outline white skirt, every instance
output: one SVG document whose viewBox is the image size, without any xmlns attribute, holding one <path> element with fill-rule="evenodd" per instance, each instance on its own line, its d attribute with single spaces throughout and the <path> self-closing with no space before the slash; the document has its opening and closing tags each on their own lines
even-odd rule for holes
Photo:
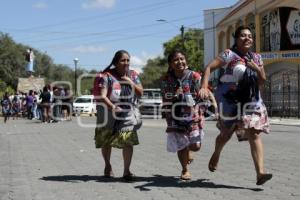
<svg viewBox="0 0 300 200">
<path fill-rule="evenodd" d="M 204 131 L 201 129 L 197 130 L 195 130 L 190 133 L 189 135 L 177 133 L 175 132 L 168 132 L 167 135 L 167 151 L 170 152 L 176 152 L 181 150 L 187 147 L 192 144 L 199 143 L 199 145 L 202 141 L 204 137 Z"/>
</svg>

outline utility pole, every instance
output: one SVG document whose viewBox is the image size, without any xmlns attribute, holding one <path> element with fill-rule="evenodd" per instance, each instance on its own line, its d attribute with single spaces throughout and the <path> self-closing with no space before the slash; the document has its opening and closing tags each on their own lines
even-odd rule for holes
<svg viewBox="0 0 300 200">
<path fill-rule="evenodd" d="M 181 33 L 182 47 L 183 51 L 185 49 L 185 45 L 184 42 L 185 44 L 184 37 L 184 26 L 182 25 L 180 29 Z"/>
<path fill-rule="evenodd" d="M 180 28 L 181 36 L 181 40 L 182 50 L 185 50 L 185 45 L 184 30 L 185 28 L 182 24 Z M 177 28 L 179 27 L 170 22 L 164 19 L 157 19 L 159 20 L 155 20 L 159 22 L 164 22 L 169 24 Z"/>
</svg>

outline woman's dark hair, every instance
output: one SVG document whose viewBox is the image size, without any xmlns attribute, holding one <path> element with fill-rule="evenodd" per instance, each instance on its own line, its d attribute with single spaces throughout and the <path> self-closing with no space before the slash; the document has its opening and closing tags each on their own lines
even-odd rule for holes
<svg viewBox="0 0 300 200">
<path fill-rule="evenodd" d="M 131 55 L 125 50 L 118 50 L 115 54 L 111 62 L 103 71 L 104 72 L 108 71 L 111 67 L 113 65 L 115 65 L 116 67 L 116 65 L 120 59 L 123 55 L 123 54 L 127 54 L 129 56 Z"/>
<path fill-rule="evenodd" d="M 167 59 L 169 67 L 168 66 L 168 71 L 167 71 L 168 73 L 172 71 L 171 67 L 170 66 L 171 63 L 175 56 L 180 53 L 180 54 L 184 55 L 185 59 L 186 57 L 186 55 L 184 51 L 180 49 L 175 49 L 171 51 L 168 56 Z"/>
<path fill-rule="evenodd" d="M 234 45 L 233 43 L 232 49 L 237 47 L 235 46 L 237 45 L 236 42 L 242 31 L 243 30 L 247 29 L 251 32 L 252 32 L 251 28 L 249 26 L 245 26 L 244 25 L 240 26 L 236 29 L 234 34 L 233 35 L 234 41 Z"/>
</svg>

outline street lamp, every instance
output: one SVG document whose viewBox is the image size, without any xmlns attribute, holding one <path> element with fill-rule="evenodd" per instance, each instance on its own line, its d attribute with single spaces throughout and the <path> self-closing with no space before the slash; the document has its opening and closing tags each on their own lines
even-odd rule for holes
<svg viewBox="0 0 300 200">
<path fill-rule="evenodd" d="M 74 86 L 75 89 L 75 98 L 77 95 L 77 73 L 76 75 L 77 71 L 77 63 L 78 65 L 79 59 L 78 58 L 74 58 L 73 62 L 74 60 L 75 70 L 74 75 L 75 83 L 74 81 L 75 87 Z"/>
</svg>

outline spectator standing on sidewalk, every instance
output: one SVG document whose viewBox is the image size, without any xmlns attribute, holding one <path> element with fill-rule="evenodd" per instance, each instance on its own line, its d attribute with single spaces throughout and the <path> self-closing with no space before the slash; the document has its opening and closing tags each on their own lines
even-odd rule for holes
<svg viewBox="0 0 300 200">
<path fill-rule="evenodd" d="M 12 110 L 11 114 L 13 118 L 13 121 L 15 118 L 18 119 L 18 116 L 21 110 L 21 104 L 20 100 L 18 96 L 18 94 L 16 94 L 13 98 L 12 103 L 12 107 L 11 111 Z"/>
<path fill-rule="evenodd" d="M 3 117 L 4 115 L 4 123 L 6 123 L 9 118 L 9 117 L 11 113 L 11 102 L 9 98 L 8 92 L 5 92 L 2 100 L 1 102 Z"/>
<path fill-rule="evenodd" d="M 33 114 L 32 110 L 34 101 L 33 90 L 30 90 L 28 95 L 26 97 L 26 104 L 27 114 L 27 118 L 31 120 L 33 118 Z"/>
<path fill-rule="evenodd" d="M 265 173 L 264 168 L 264 156 L 263 145 L 260 133 L 269 133 L 269 122 L 266 108 L 260 95 L 260 88 L 266 79 L 261 55 L 250 51 L 253 44 L 253 39 L 250 27 L 240 26 L 235 32 L 234 36 L 235 42 L 232 48 L 228 49 L 223 52 L 211 62 L 207 66 L 205 71 L 203 84 L 199 95 L 203 97 L 208 96 L 208 80 L 211 72 L 217 69 L 223 69 L 223 72 L 219 78 L 219 86 L 218 84 L 216 95 L 219 106 L 219 120 L 217 125 L 220 130 L 220 134 L 216 137 L 215 149 L 208 164 L 209 170 L 213 172 L 217 169 L 221 152 L 226 143 L 228 142 L 234 132 L 237 132 L 249 141 L 252 157 L 256 172 L 256 184 L 261 185 L 272 178 L 272 174 Z"/>
<path fill-rule="evenodd" d="M 53 106 L 53 122 L 57 122 L 62 121 L 62 101 L 64 97 L 63 87 L 61 86 L 57 86 L 59 87 L 53 87 L 53 95 L 54 99 Z"/>
<path fill-rule="evenodd" d="M 33 93 L 33 104 L 32 109 L 33 117 L 34 119 L 38 119 L 40 118 L 38 110 L 38 101 L 39 97 L 37 92 L 35 90 Z"/>
<path fill-rule="evenodd" d="M 40 95 L 42 111 L 43 115 L 42 120 L 42 122 L 47 122 L 49 123 L 51 119 L 50 112 L 51 114 L 51 95 L 49 90 L 47 86 L 46 85 L 43 89 L 42 93 Z"/>
<path fill-rule="evenodd" d="M 63 100 L 62 99 L 63 103 L 62 108 L 64 120 L 72 120 L 71 115 L 72 111 L 72 107 L 73 95 L 71 93 L 69 88 L 65 88 L 64 91 L 65 94 Z"/>
</svg>

